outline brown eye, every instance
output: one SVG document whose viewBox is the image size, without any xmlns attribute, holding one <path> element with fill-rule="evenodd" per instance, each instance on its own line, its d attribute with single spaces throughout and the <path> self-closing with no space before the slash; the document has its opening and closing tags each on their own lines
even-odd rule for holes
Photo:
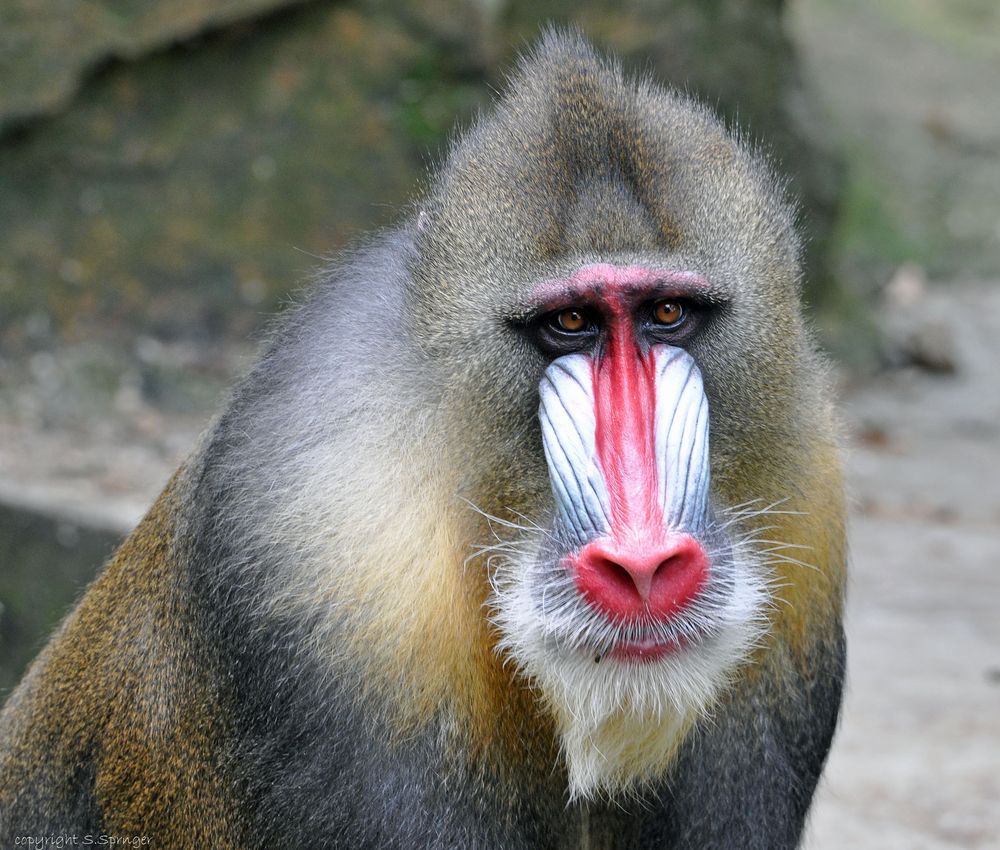
<svg viewBox="0 0 1000 850">
<path fill-rule="evenodd" d="M 570 308 L 559 312 L 555 318 L 557 326 L 563 331 L 570 333 L 578 333 L 587 329 L 590 323 L 585 313 L 578 309 Z"/>
<path fill-rule="evenodd" d="M 684 316 L 684 309 L 678 302 L 669 300 L 662 300 L 655 303 L 653 310 L 653 318 L 656 323 L 663 325 L 674 325 L 681 321 Z"/>
</svg>

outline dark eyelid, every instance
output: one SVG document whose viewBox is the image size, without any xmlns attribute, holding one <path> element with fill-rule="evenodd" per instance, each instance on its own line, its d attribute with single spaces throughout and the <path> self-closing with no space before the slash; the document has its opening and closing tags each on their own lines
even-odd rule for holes
<svg viewBox="0 0 1000 850">
<path fill-rule="evenodd" d="M 730 300 L 723 291 L 689 286 L 670 281 L 655 284 L 636 293 L 636 300 L 650 304 L 664 300 L 676 300 L 686 305 L 692 305 L 698 308 L 710 308 L 726 305 Z M 594 307 L 590 294 L 567 292 L 543 302 L 524 303 L 508 314 L 508 321 L 515 325 L 528 326 L 543 320 L 549 315 L 556 315 L 566 309 L 578 309 L 593 315 Z"/>
<path fill-rule="evenodd" d="M 696 309 L 708 309 L 728 303 L 728 299 L 721 297 L 717 294 L 699 291 L 681 291 L 675 288 L 671 288 L 658 292 L 651 292 L 646 302 L 651 308 L 657 304 L 667 301 L 677 303 L 686 309 L 690 307 Z"/>
</svg>

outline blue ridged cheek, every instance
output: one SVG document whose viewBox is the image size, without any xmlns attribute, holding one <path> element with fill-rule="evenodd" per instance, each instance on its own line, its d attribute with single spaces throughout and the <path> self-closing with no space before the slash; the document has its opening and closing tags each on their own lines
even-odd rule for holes
<svg viewBox="0 0 1000 850">
<path fill-rule="evenodd" d="M 544 448 L 557 509 L 557 515 L 565 533 L 574 545 L 581 546 L 591 540 L 611 533 L 610 502 L 596 453 L 596 421 L 591 357 L 583 354 L 570 354 L 557 359 L 547 368 L 540 385 L 540 416 Z"/>
<path fill-rule="evenodd" d="M 710 477 L 709 450 L 709 408 L 700 371 L 693 358 L 683 349 L 662 345 L 655 350 L 657 395 L 655 434 L 655 453 L 658 463 L 659 500 L 664 512 L 665 525 L 668 529 L 695 532 L 702 530 L 708 521 Z"/>
<path fill-rule="evenodd" d="M 560 531 L 576 549 L 597 538 L 610 536 L 614 525 L 606 483 L 596 449 L 596 424 L 593 363 L 589 355 L 577 353 L 555 359 L 541 379 L 539 412 L 545 452 Z M 657 466 L 657 499 L 662 510 L 665 529 L 698 532 L 708 520 L 710 479 L 708 431 L 709 413 L 700 371 L 688 352 L 669 346 L 658 346 L 654 351 L 656 362 L 656 408 L 654 428 L 654 455 Z"/>
</svg>

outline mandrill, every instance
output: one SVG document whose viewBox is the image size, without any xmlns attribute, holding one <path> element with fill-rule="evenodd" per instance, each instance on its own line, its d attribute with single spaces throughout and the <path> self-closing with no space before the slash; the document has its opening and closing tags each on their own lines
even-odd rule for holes
<svg viewBox="0 0 1000 850">
<path fill-rule="evenodd" d="M 408 220 L 335 263 L 306 304 L 291 310 L 227 408 L 42 652 L 0 714 L 0 847 L 12 847 L 19 837 L 75 834 L 139 840 L 160 848 L 455 848 L 459 850 L 646 848 L 795 848 L 836 725 L 843 677 L 844 512 L 836 436 L 825 372 L 801 313 L 799 244 L 779 180 L 704 107 L 649 82 L 630 79 L 576 35 L 549 33 L 518 67 L 494 111 L 459 139 Z"/>
</svg>

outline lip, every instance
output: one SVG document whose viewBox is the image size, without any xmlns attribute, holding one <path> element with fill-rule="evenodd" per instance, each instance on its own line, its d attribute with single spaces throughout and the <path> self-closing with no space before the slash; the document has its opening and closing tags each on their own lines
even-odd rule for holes
<svg viewBox="0 0 1000 850">
<path fill-rule="evenodd" d="M 620 643 L 614 646 L 609 654 L 614 660 L 646 663 L 656 661 L 672 653 L 677 652 L 684 648 L 687 642 L 679 638 L 661 642 L 650 639 L 629 643 Z"/>
</svg>

